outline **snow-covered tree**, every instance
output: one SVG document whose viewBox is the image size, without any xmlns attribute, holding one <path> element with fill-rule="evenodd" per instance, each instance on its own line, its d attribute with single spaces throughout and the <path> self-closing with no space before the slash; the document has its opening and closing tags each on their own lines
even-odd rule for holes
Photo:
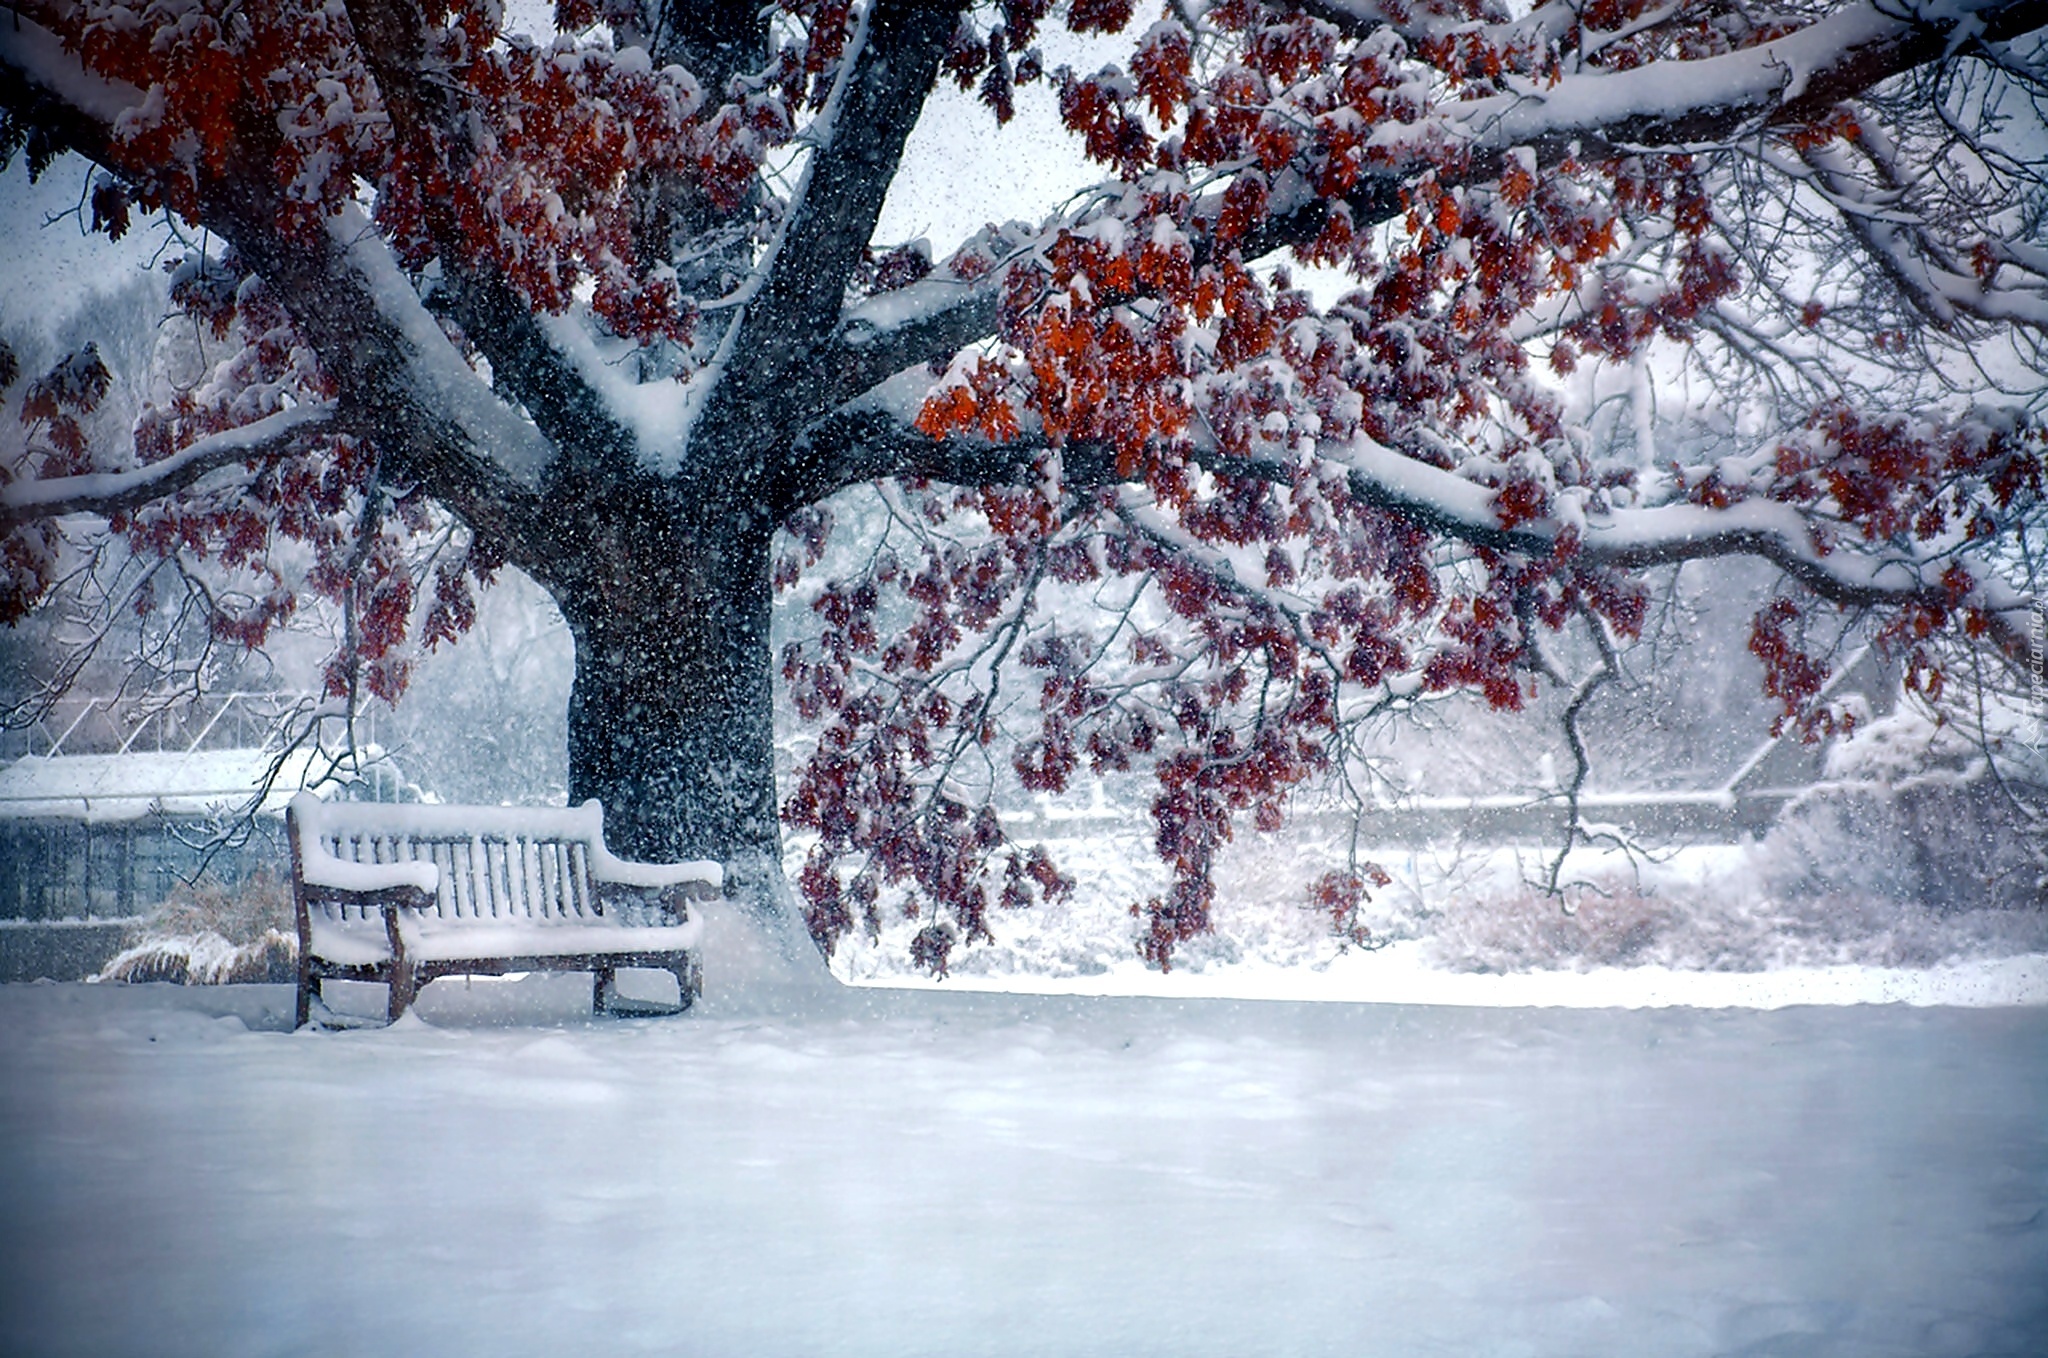
<svg viewBox="0 0 2048 1358">
<path fill-rule="evenodd" d="M 175 580 L 195 589 L 212 639 L 257 648 L 314 596 L 347 620 L 326 681 L 336 700 L 399 697 L 415 650 L 459 637 L 494 571 L 511 562 L 552 594 L 575 639 L 569 795 L 602 797 L 615 847 L 641 857 L 715 856 L 764 904 L 778 899 L 781 821 L 818 837 L 799 884 L 807 923 L 822 942 L 896 909 L 920 912 L 916 954 L 935 969 L 996 910 L 1069 887 L 1042 851 L 1008 843 L 993 808 L 1011 790 L 1059 791 L 1085 772 L 1144 778 L 1172 888 L 1141 911 L 1139 949 L 1158 963 L 1208 923 L 1213 858 L 1243 819 L 1270 827 L 1304 780 L 1344 772 L 1358 722 L 1432 693 L 1472 689 L 1506 710 L 1568 675 L 1554 633 L 1607 662 L 1641 630 L 1658 568 L 1736 554 L 1769 562 L 1785 581 L 1751 632 L 1784 721 L 1829 723 L 1807 619 L 1854 610 L 1925 687 L 1948 679 L 1938 641 L 2025 675 L 2044 524 L 2048 8 L 2031 0 L 1546 0 L 1175 0 L 1140 14 L 1131 0 L 559 0 L 548 40 L 508 33 L 497 0 L 3 0 L 0 146 L 39 169 L 64 152 L 96 162 L 92 223 L 117 238 L 145 211 L 171 224 L 170 296 L 217 344 L 207 377 L 146 409 L 120 447 L 82 433 L 106 376 L 93 354 L 6 383 L 30 436 L 5 476 L 5 617 L 24 617 L 66 571 L 59 517 L 97 513 L 136 569 L 132 610 Z M 1015 201 L 959 166 L 991 225 L 943 253 L 873 239 L 912 128 L 943 81 L 975 91 L 996 121 L 1045 88 L 1103 178 L 1064 205 Z M 816 744 L 778 793 L 772 739 L 778 671 Z M 1125 42 L 1116 66 L 1047 69 L 1055 27 Z M 815 634 L 771 655 L 775 589 L 808 590 Z M 1659 404 L 1719 431 L 1710 461 L 1659 446 Z M 1617 374 L 1632 419 L 1588 417 L 1566 375 Z M 1324 879 L 1320 901 L 1345 928 L 1370 874 L 1363 865 Z M 863 486 L 864 551 L 833 550 L 833 509 Z"/>
</svg>

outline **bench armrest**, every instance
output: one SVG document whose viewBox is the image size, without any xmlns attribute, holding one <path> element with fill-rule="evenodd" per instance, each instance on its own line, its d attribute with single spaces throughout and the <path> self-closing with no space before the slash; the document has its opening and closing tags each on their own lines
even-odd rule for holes
<svg viewBox="0 0 2048 1358">
<path fill-rule="evenodd" d="M 680 888 L 684 896 L 691 899 L 714 899 L 720 895 L 723 885 L 723 869 L 719 864 L 707 861 L 693 861 L 671 864 L 653 864 L 621 859 L 601 848 L 591 855 L 590 870 L 593 880 L 602 883 L 647 890 L 664 890 Z"/>
<path fill-rule="evenodd" d="M 597 799 L 590 799 L 570 813 L 588 818 L 591 825 L 589 871 L 595 883 L 662 892 L 684 899 L 716 899 L 723 892 L 723 868 L 715 862 L 699 860 L 668 864 L 656 864 L 623 859 L 614 854 L 605 843 L 602 831 L 603 807 Z"/>
<path fill-rule="evenodd" d="M 430 861 L 363 863 L 342 859 L 327 850 L 322 832 L 333 811 L 310 793 L 301 792 L 289 803 L 287 819 L 294 855 L 294 868 L 300 880 L 308 886 L 357 894 L 412 888 L 422 892 L 431 902 L 439 888 L 439 868 Z"/>
</svg>

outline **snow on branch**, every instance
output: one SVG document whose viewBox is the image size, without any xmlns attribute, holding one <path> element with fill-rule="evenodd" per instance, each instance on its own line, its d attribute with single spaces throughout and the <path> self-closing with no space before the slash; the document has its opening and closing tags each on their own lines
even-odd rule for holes
<svg viewBox="0 0 2048 1358">
<path fill-rule="evenodd" d="M 525 302 L 497 270 L 465 248 L 459 208 L 447 186 L 458 182 L 474 153 L 472 129 L 463 105 L 445 80 L 435 78 L 428 48 L 429 21 L 419 4 L 357 4 L 349 5 L 351 24 L 393 123 L 395 135 L 415 163 L 438 167 L 434 180 L 442 191 L 427 195 L 422 216 L 440 254 L 445 288 L 467 337 L 490 361 L 495 379 L 524 403 L 540 428 L 573 460 L 630 466 L 633 439 L 608 409 L 591 382 L 554 345 Z"/>
<path fill-rule="evenodd" d="M 1902 13 L 1884 4 L 1849 5 L 1777 40 L 1705 59 L 1655 61 L 1627 70 L 1586 70 L 1506 94 L 1447 103 L 1419 122 L 1384 121 L 1371 135 L 1372 165 L 1340 199 L 1314 194 L 1258 220 L 1227 244 L 1248 261 L 1318 240 L 1341 205 L 1353 233 L 1391 219 L 1407 209 L 1410 177 L 1427 167 L 1443 186 L 1480 182 L 1500 172 L 1503 156 L 1526 147 L 1539 168 L 1552 168 L 1572 155 L 1647 146 L 1677 147 L 1726 140 L 1748 128 L 1808 119 L 1835 102 L 1945 54 L 1966 38 L 1999 39 L 2034 30 L 2048 20 L 2038 0 L 1959 0 Z M 847 308 L 832 346 L 833 397 L 842 402 L 912 366 L 940 359 L 996 334 L 1004 269 L 968 281 L 936 276 Z M 1969 276 L 1913 264 L 1922 295 L 1984 317 L 2038 325 L 2043 306 L 2027 288 L 1988 288 Z M 1194 205 L 1193 263 L 1200 267 L 1218 249 L 1228 193 L 1218 189 Z M 1354 32 L 1385 20 L 1373 4 L 1307 5 L 1307 11 Z M 1058 218 L 1017 254 L 1042 254 L 1072 222 Z M 1442 163 L 1445 139 L 1461 148 L 1462 170 Z"/>
<path fill-rule="evenodd" d="M 422 303 L 389 250 L 359 209 L 348 205 L 329 220 L 329 234 L 363 284 L 376 313 L 397 332 L 405 372 L 401 379 L 421 405 L 452 419 L 466 437 L 471 451 L 478 457 L 488 459 L 528 486 L 537 485 L 541 472 L 556 454 L 553 446 L 536 427 L 503 401 L 463 358 Z"/>
<path fill-rule="evenodd" d="M 1758 496 L 1720 507 L 1682 503 L 1596 511 L 1569 500 L 1552 513 L 1503 525 L 1497 490 L 1358 436 L 1343 445 L 1324 443 L 1317 455 L 1344 475 L 1351 498 L 1442 537 L 1482 548 L 1546 558 L 1564 551 L 1589 564 L 1627 571 L 1720 557 L 1753 556 L 1769 562 L 1821 598 L 1849 606 L 1897 605 L 1945 597 L 1939 578 L 1950 558 L 1903 553 L 1871 554 L 1849 549 L 1823 551 L 1815 544 L 1815 522 L 1796 505 Z M 998 442 L 959 434 L 936 439 L 878 409 L 819 422 L 796 444 L 797 460 L 822 479 L 792 494 L 794 504 L 845 485 L 888 476 L 913 476 L 961 486 L 1021 485 L 1053 443 L 1038 433 Z M 1071 442 L 1061 448 L 1065 484 L 1075 488 L 1135 481 L 1135 475 L 1118 475 L 1112 449 Z M 1985 573 L 1970 601 L 1994 617 L 2025 612 L 2026 601 Z M 1287 468 L 1239 462 L 1227 468 L 1232 476 L 1284 480 Z M 1195 463 L 1216 462 L 1214 455 L 1190 454 Z"/>
<path fill-rule="evenodd" d="M 1841 147 L 1827 144 L 1802 150 L 1802 158 L 1812 171 L 1826 200 L 1838 211 L 1857 242 L 1917 309 L 1938 326 L 1950 329 L 1961 315 L 2048 330 L 2048 277 L 2022 264 L 2009 272 L 2034 276 L 2001 283 L 1995 281 L 2001 261 L 1987 244 L 1986 268 L 1976 275 L 1963 273 L 1916 228 L 1917 223 L 1893 202 L 1868 202 L 1861 178 Z"/>
<path fill-rule="evenodd" d="M 77 116 L 110 127 L 130 111 L 142 108 L 146 100 L 143 92 L 135 86 L 88 71 L 78 56 L 66 50 L 62 39 L 10 5 L 4 22 L 0 22 L 0 69 L 11 70 L 29 85 L 39 88 Z"/>
<path fill-rule="evenodd" d="M 1489 549 L 1547 556 L 1564 549 L 1589 563 L 1627 571 L 1719 557 L 1752 556 L 1766 560 L 1821 598 L 1849 606 L 1898 605 L 1947 598 L 1938 579 L 1947 561 L 1894 550 L 1887 556 L 1847 550 L 1822 552 L 1814 543 L 1814 524 L 1796 505 L 1755 497 L 1721 507 L 1684 504 L 1545 515 L 1504 527 L 1496 508 L 1496 491 L 1360 438 L 1340 450 L 1323 449 L 1323 456 L 1346 471 L 1350 492 L 1358 501 L 1397 515 L 1429 531 Z M 1986 574 L 1969 601 L 1983 609 L 2002 646 L 2020 644 L 2022 624 L 2002 622 L 2006 615 L 2025 613 L 2027 601 Z"/>
<path fill-rule="evenodd" d="M 107 515 L 131 509 L 180 490 L 220 467 L 280 457 L 315 439 L 338 430 L 341 424 L 332 405 L 307 405 L 284 410 L 250 424 L 205 437 L 161 461 L 124 472 L 73 475 L 42 480 L 18 480 L 0 488 L 0 528 L 32 520 L 81 513 Z"/>
<path fill-rule="evenodd" d="M 1638 144 L 1669 145 L 1725 139 L 1750 122 L 1798 120 L 1893 75 L 1944 55 L 1968 35 L 1995 40 L 2027 32 L 2048 21 L 2038 0 L 1957 0 L 1901 9 L 1885 4 L 1851 4 L 1781 38 L 1726 54 L 1685 61 L 1656 61 L 1622 71 L 1565 75 L 1551 86 L 1456 103 L 1445 108 L 1443 122 L 1466 139 L 1475 156 L 1519 146 L 1560 149 L 1573 138 L 1617 147 Z"/>
<path fill-rule="evenodd" d="M 528 499 L 555 450 L 535 426 L 499 397 L 454 348 L 361 208 L 348 203 L 324 219 L 325 231 L 311 236 L 295 230 L 277 186 L 243 172 L 263 155 L 261 148 L 237 147 L 238 152 L 154 187 L 165 203 L 227 240 L 277 293 L 339 390 L 337 405 L 357 430 L 388 445 L 433 493 L 476 525 L 516 541 Z M 155 95 L 93 74 L 53 33 L 16 13 L 0 26 L 0 103 L 60 149 L 81 153 L 125 175 L 146 180 L 163 169 L 133 161 L 119 136 L 146 116 Z"/>
<path fill-rule="evenodd" d="M 1417 123 L 1386 121 L 1369 138 L 1374 163 L 1393 168 L 1361 174 L 1343 200 L 1355 230 L 1386 221 L 1404 209 L 1408 171 L 1433 166 L 1442 185 L 1479 182 L 1500 172 L 1503 156 L 1526 147 L 1541 168 L 1552 168 L 1573 155 L 1607 153 L 1639 146 L 1677 147 L 1726 141 L 1750 128 L 1807 121 L 1839 101 L 1950 52 L 1967 39 L 1997 42 L 2048 25 L 2048 7 L 2035 0 L 1957 0 L 1899 10 L 1883 2 L 1849 5 L 1781 38 L 1725 54 L 1690 60 L 1656 60 L 1625 70 L 1582 71 L 1507 93 L 1449 103 Z M 1315 240 L 1329 220 L 1332 201 L 1314 194 L 1292 210 L 1275 213 L 1238 243 L 1246 259 Z M 1456 172 L 1440 164 L 1444 138 L 1462 148 L 1466 169 Z M 1197 213 L 1205 221 L 1220 219 L 1226 196 L 1218 192 Z"/>
<path fill-rule="evenodd" d="M 850 400 L 905 369 L 948 356 L 992 336 L 997 330 L 1003 273 L 999 269 L 972 280 L 934 276 L 891 292 L 868 298 L 847 309 L 835 337 L 836 381 L 832 394 L 838 403 Z"/>
</svg>

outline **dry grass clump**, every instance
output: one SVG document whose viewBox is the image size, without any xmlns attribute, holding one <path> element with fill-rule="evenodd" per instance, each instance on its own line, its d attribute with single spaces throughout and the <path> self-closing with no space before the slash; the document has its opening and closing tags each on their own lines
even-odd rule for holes
<svg viewBox="0 0 2048 1358">
<path fill-rule="evenodd" d="M 298 952 L 289 884 L 272 872 L 260 870 L 231 887 L 206 877 L 194 885 L 181 883 L 141 927 L 139 940 L 107 963 L 96 979 L 103 981 L 191 984 L 273 983 L 293 980 Z"/>
</svg>

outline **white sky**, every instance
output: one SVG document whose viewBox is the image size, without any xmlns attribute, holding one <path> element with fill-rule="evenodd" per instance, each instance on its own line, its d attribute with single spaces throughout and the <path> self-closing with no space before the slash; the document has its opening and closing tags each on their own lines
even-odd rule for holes
<svg viewBox="0 0 2048 1358">
<path fill-rule="evenodd" d="M 38 183 L 31 184 L 21 157 L 0 175 L 0 339 L 49 334 L 94 294 L 122 290 L 149 267 L 161 234 L 138 216 L 136 229 L 116 245 L 85 232 L 78 217 L 61 216 L 77 206 L 89 183 L 90 166 L 77 156 L 56 161 Z"/>
<path fill-rule="evenodd" d="M 927 236 L 938 259 L 990 220 L 1041 220 L 1075 192 L 1102 179 L 1103 171 L 1087 162 L 1078 143 L 1059 123 L 1054 92 L 1045 82 L 1018 90 L 1016 117 L 1004 128 L 977 98 L 946 79 L 932 97 L 905 150 L 903 168 L 885 204 L 875 239 L 887 243 Z M 1066 33 L 1045 33 L 1048 65 L 1069 64 L 1087 70 L 1120 56 L 1118 40 L 1098 40 L 1085 46 Z"/>
</svg>

